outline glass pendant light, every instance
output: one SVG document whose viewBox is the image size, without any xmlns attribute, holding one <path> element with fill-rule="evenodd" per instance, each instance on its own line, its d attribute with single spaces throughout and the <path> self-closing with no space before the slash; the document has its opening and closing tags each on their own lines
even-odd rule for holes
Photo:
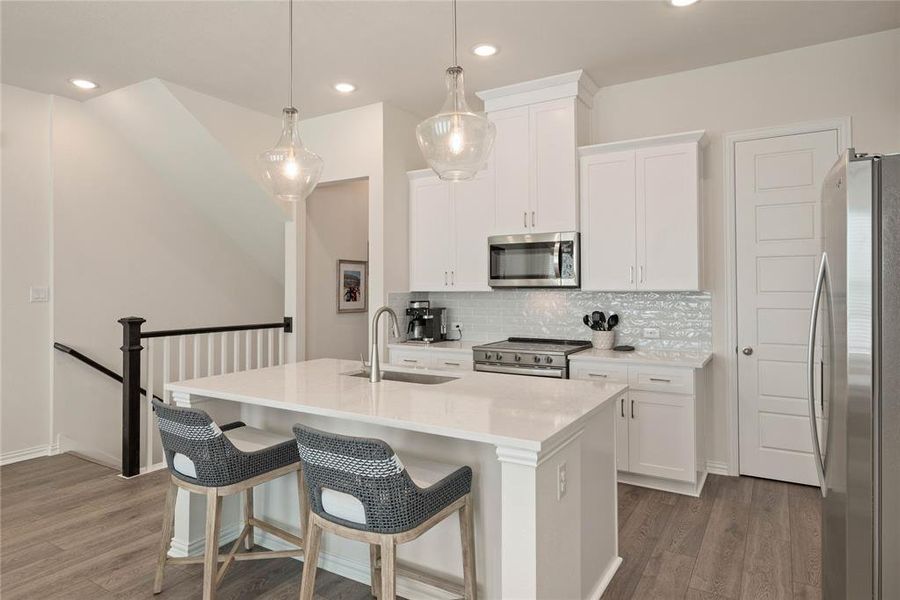
<svg viewBox="0 0 900 600">
<path fill-rule="evenodd" d="M 421 122 L 416 129 L 417 141 L 426 161 L 442 180 L 455 181 L 471 179 L 484 167 L 492 149 L 496 131 L 495 125 L 482 114 L 473 112 L 468 106 L 465 97 L 463 69 L 458 65 L 457 50 L 456 0 L 453 0 L 453 65 L 446 70 L 447 98 L 439 113 Z"/>
<path fill-rule="evenodd" d="M 268 184 L 274 196 L 282 200 L 295 202 L 304 200 L 315 188 L 321 176 L 324 165 L 323 159 L 304 146 L 299 133 L 299 112 L 293 105 L 293 0 L 289 0 L 289 21 L 290 83 L 289 106 L 284 108 L 283 115 L 282 133 L 275 147 L 259 156 L 259 160 L 263 177 Z"/>
</svg>

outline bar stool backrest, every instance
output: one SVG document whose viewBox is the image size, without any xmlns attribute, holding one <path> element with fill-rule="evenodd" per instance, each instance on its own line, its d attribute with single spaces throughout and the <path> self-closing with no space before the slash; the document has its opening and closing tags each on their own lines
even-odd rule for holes
<svg viewBox="0 0 900 600">
<path fill-rule="evenodd" d="M 241 472 L 240 457 L 245 454 L 236 448 L 207 413 L 199 409 L 180 407 L 163 403 L 153 398 L 153 409 L 156 414 L 162 444 L 170 472 L 180 479 L 201 485 L 215 487 L 228 485 L 243 480 L 248 473 Z M 193 462 L 197 476 L 192 478 L 174 469 L 173 462 L 176 454 L 182 454 Z"/>
<path fill-rule="evenodd" d="M 432 500 L 410 478 L 402 463 L 388 444 L 378 439 L 353 437 L 329 433 L 296 424 L 294 430 L 309 492 L 311 510 L 322 518 L 358 530 L 382 533 L 397 533 L 414 528 L 430 515 Z M 329 489 L 353 496 L 363 505 L 366 523 L 348 521 L 328 513 L 322 505 L 322 489 Z"/>
</svg>

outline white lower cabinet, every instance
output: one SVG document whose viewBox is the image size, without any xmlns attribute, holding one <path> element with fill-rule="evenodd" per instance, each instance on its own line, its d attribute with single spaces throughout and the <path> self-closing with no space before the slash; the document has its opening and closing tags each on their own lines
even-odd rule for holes
<svg viewBox="0 0 900 600">
<path fill-rule="evenodd" d="M 690 495 L 699 495 L 706 477 L 704 446 L 701 426 L 705 393 L 705 370 L 686 367 L 659 367 L 643 365 L 621 365 L 592 361 L 572 361 L 570 365 L 570 378 L 628 384 L 629 389 L 616 399 L 616 461 L 620 481 Z"/>
</svg>

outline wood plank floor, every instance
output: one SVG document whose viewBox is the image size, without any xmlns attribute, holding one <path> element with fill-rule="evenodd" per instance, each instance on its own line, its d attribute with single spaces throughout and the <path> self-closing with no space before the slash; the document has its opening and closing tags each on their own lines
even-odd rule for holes
<svg viewBox="0 0 900 600">
<path fill-rule="evenodd" d="M 820 503 L 816 489 L 759 479 L 710 476 L 701 498 L 692 498 L 621 484 L 619 488 L 620 553 L 624 562 L 604 595 L 605 599 L 771 600 L 820 598 Z M 125 482 L 114 471 L 67 454 L 17 463 L 0 468 L 0 596 L 5 600 L 34 599 L 88 599 L 97 600 L 150 598 L 167 473 L 163 471 Z M 235 563 L 223 581 L 218 597 L 225 599 L 252 598 L 297 598 L 301 566 L 292 559 Z M 159 600 L 200 598 L 201 566 L 197 565 L 168 566 L 165 587 Z M 368 586 L 319 570 L 315 597 L 332 600 L 360 600 L 370 598 Z"/>
</svg>

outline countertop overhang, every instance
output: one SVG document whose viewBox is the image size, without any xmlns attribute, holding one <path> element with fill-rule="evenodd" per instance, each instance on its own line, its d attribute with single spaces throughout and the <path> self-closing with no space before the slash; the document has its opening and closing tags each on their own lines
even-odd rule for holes
<svg viewBox="0 0 900 600">
<path fill-rule="evenodd" d="M 590 381 L 560 380 L 476 372 L 433 371 L 458 378 L 444 384 L 428 385 L 389 381 L 372 384 L 367 379 L 346 375 L 360 369 L 360 362 L 332 359 L 314 360 L 166 384 L 168 391 L 296 412 L 355 421 L 536 452 L 544 451 L 572 435 L 607 403 L 626 389 L 625 385 Z M 391 366 L 390 371 L 412 371 Z M 414 369 L 418 374 L 429 371 Z"/>
</svg>

